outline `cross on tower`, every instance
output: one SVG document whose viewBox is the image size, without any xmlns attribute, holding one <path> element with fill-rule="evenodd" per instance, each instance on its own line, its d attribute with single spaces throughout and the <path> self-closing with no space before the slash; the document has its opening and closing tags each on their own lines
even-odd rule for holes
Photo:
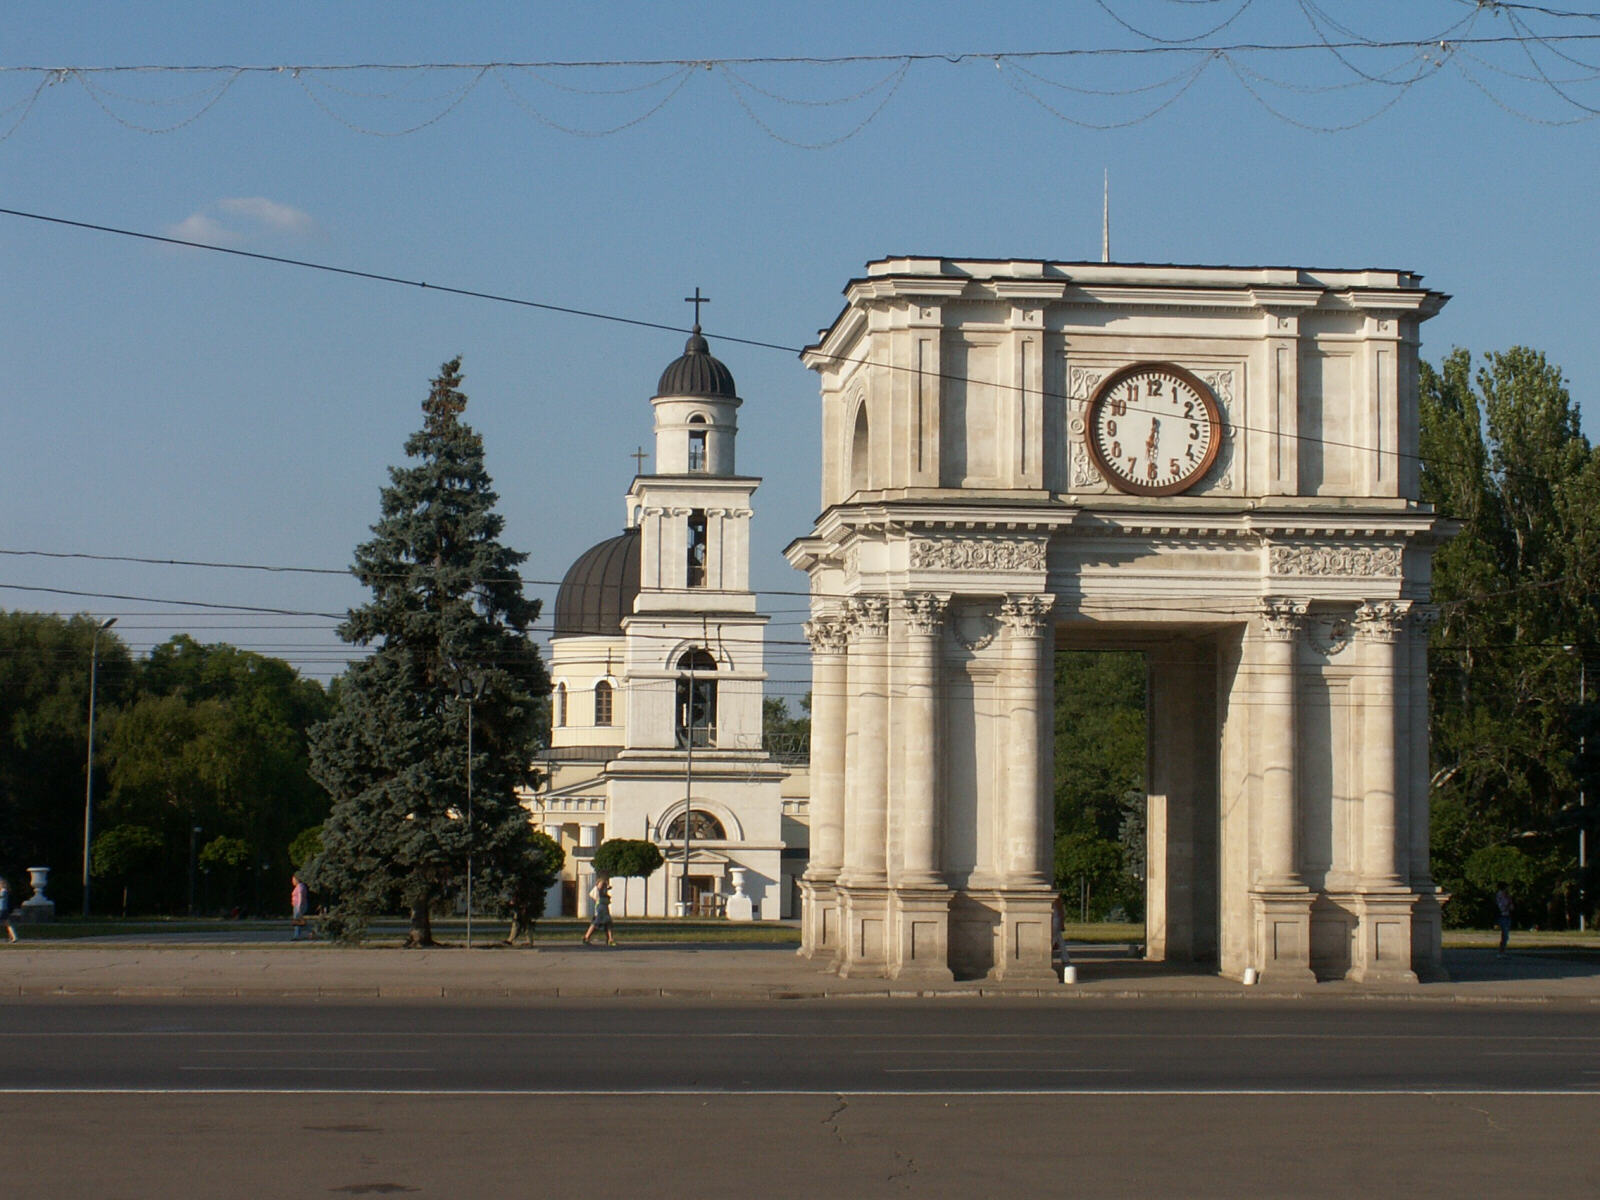
<svg viewBox="0 0 1600 1200">
<path fill-rule="evenodd" d="M 700 328 L 700 305 L 710 302 L 710 298 L 700 296 L 700 290 L 697 286 L 693 297 L 684 298 L 686 303 L 691 303 L 695 306 L 694 327 L 697 332 Z"/>
<path fill-rule="evenodd" d="M 644 461 L 648 456 L 647 452 L 644 452 L 640 446 L 638 449 L 628 456 L 636 458 L 636 474 L 643 474 L 643 467 Z"/>
</svg>

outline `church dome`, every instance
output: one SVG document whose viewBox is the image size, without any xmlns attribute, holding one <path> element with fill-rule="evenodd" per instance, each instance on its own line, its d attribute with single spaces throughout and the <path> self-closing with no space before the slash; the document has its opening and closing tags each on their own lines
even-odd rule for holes
<svg viewBox="0 0 1600 1200">
<path fill-rule="evenodd" d="M 553 636 L 619 636 L 623 618 L 632 614 L 634 602 L 640 592 L 641 545 L 639 528 L 632 528 L 591 548 L 578 558 L 566 573 L 556 595 Z"/>
<path fill-rule="evenodd" d="M 661 375 L 657 390 L 657 397 L 676 396 L 737 399 L 735 384 L 730 370 L 719 360 L 710 354 L 708 344 L 700 332 L 700 326 L 696 324 L 686 344 L 684 354 L 670 364 Z"/>
</svg>

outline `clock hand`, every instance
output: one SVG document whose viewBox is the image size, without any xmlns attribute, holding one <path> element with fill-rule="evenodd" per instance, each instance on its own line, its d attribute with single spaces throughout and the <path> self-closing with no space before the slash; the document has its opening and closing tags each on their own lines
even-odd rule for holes
<svg viewBox="0 0 1600 1200">
<path fill-rule="evenodd" d="M 1160 426 L 1159 419 L 1151 419 L 1151 431 L 1146 444 L 1146 455 L 1152 458 L 1156 457 L 1158 447 Z"/>
</svg>

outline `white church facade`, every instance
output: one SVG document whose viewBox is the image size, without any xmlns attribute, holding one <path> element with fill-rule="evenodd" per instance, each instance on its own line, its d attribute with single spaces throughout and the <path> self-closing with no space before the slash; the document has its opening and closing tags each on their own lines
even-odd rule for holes
<svg viewBox="0 0 1600 1200">
<path fill-rule="evenodd" d="M 1408 980 L 1440 974 L 1440 899 L 1429 870 L 1426 654 L 1431 553 L 1449 529 L 1418 499 L 1418 327 L 1446 301 L 1407 271 L 1339 271 L 898 258 L 875 262 L 846 288 L 844 309 L 803 357 L 822 379 L 822 516 L 786 553 L 811 578 L 813 678 L 809 868 L 803 877 L 803 952 L 841 972 L 916 980 L 1049 978 L 1053 815 L 1052 656 L 1059 647 L 1142 651 L 1148 669 L 1148 956 L 1246 978 Z"/>
<path fill-rule="evenodd" d="M 712 355 L 697 322 L 683 354 L 663 371 L 654 399 L 654 472 L 636 476 L 625 498 L 626 528 L 583 554 L 566 573 L 557 595 L 550 652 L 552 735 L 540 789 L 526 799 L 535 820 L 569 852 L 562 897 L 546 911 L 588 915 L 594 850 L 608 838 L 643 839 L 656 843 L 667 863 L 647 880 L 613 880 L 613 912 L 618 916 L 694 914 L 765 920 L 789 916 L 805 856 L 803 777 L 774 761 L 762 747 L 766 616 L 759 613 L 749 574 L 752 498 L 760 479 L 737 474 L 735 460 L 739 398 L 729 369 Z"/>
</svg>

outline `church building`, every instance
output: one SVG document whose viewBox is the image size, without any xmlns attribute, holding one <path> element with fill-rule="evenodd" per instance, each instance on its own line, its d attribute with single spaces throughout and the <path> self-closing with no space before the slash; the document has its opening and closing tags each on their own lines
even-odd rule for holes
<svg viewBox="0 0 1600 1200">
<path fill-rule="evenodd" d="M 749 574 L 751 501 L 760 479 L 737 473 L 735 459 L 739 399 L 730 369 L 712 355 L 697 321 L 683 353 L 662 372 L 654 399 L 654 473 L 637 475 L 625 497 L 625 530 L 587 550 L 568 570 L 557 594 L 551 645 L 552 733 L 541 790 L 528 799 L 536 821 L 568 851 L 560 905 L 549 904 L 550 913 L 588 915 L 594 850 L 608 838 L 646 839 L 658 845 L 667 864 L 648 879 L 613 880 L 613 912 L 618 915 L 725 915 L 736 920 L 788 917 L 796 880 L 785 875 L 783 846 L 804 840 L 796 799 L 786 820 L 782 784 L 789 773 L 762 748 L 766 616 L 758 612 Z"/>
</svg>

